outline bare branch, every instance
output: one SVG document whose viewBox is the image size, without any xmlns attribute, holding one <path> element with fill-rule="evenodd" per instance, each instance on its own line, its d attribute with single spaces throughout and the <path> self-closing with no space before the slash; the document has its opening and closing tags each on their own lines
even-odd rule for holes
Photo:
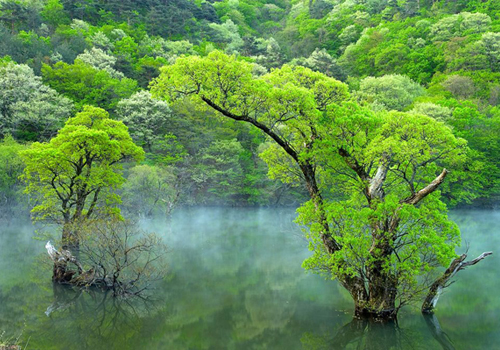
<svg viewBox="0 0 500 350">
<path fill-rule="evenodd" d="M 493 254 L 491 252 L 484 252 L 476 258 L 470 261 L 465 262 L 466 257 L 467 259 L 467 254 L 463 254 L 459 257 L 453 260 L 448 268 L 441 277 L 434 282 L 429 289 L 429 292 L 423 304 L 421 309 L 423 313 L 432 313 L 444 288 L 450 285 L 450 280 L 455 276 L 457 272 L 462 270 L 469 266 L 474 265 L 488 256 Z"/>
<path fill-rule="evenodd" d="M 448 173 L 448 169 L 443 169 L 443 170 L 440 175 L 433 180 L 430 184 L 413 195 L 403 200 L 402 203 L 404 203 L 414 205 L 418 204 L 421 200 L 436 190 L 443 182 Z"/>
</svg>

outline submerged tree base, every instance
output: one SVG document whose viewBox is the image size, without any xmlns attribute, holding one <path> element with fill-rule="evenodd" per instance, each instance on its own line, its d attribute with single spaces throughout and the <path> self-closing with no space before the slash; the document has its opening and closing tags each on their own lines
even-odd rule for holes
<svg viewBox="0 0 500 350">
<path fill-rule="evenodd" d="M 102 285 L 95 277 L 93 269 L 85 271 L 76 257 L 68 250 L 62 249 L 60 253 L 49 241 L 45 247 L 50 257 L 54 261 L 52 281 L 59 284 L 65 284 L 79 286 L 92 286 L 97 284 Z M 71 263 L 76 266 L 77 269 L 70 269 L 68 265 Z"/>
<path fill-rule="evenodd" d="M 150 286 L 153 281 L 161 279 L 165 276 L 164 256 L 167 248 L 156 234 L 143 232 L 130 222 L 116 219 L 108 219 L 80 223 L 72 238 L 74 242 L 78 242 L 78 249 L 71 251 L 63 248 L 58 251 L 49 241 L 45 246 L 50 257 L 54 264 L 52 281 L 55 283 L 87 288 L 94 287 L 99 289 L 112 291 L 114 296 L 126 296 L 143 294 Z"/>
<path fill-rule="evenodd" d="M 370 309 L 357 307 L 355 308 L 354 317 L 355 319 L 371 321 L 380 322 L 392 322 L 397 320 L 397 309 L 382 310 L 378 311 Z"/>
</svg>

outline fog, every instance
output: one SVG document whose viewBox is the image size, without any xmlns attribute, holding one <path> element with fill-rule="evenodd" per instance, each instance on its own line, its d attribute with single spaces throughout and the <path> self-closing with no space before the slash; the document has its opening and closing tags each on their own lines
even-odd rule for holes
<svg viewBox="0 0 500 350">
<path fill-rule="evenodd" d="M 436 313 L 441 330 L 448 335 L 440 340 L 416 308 L 407 308 L 400 314 L 398 327 L 374 327 L 351 322 L 353 306 L 349 296 L 334 282 L 306 272 L 300 265 L 309 252 L 299 227 L 293 223 L 294 209 L 258 209 L 198 208 L 177 210 L 171 219 L 157 218 L 138 222 L 143 230 L 161 235 L 168 246 L 168 275 L 151 293 L 151 300 L 145 303 L 137 300 L 116 300 L 102 293 L 77 291 L 52 287 L 50 266 L 42 265 L 38 256 L 43 253 L 44 241 L 33 239 L 34 229 L 29 223 L 12 221 L 0 228 L 0 330 L 8 336 L 16 336 L 22 333 L 21 340 L 30 339 L 29 349 L 138 349 L 303 349 L 340 348 L 385 349 L 374 345 L 392 343 L 399 349 L 474 349 L 494 348 L 500 341 L 498 334 L 500 303 L 497 293 L 499 289 L 500 211 L 455 211 L 451 214 L 462 230 L 463 246 L 459 252 L 465 251 L 468 241 L 470 259 L 487 250 L 493 250 L 495 254 L 479 264 L 458 274 L 455 282 L 441 298 Z M 443 346 L 442 339 L 451 341 Z"/>
</svg>

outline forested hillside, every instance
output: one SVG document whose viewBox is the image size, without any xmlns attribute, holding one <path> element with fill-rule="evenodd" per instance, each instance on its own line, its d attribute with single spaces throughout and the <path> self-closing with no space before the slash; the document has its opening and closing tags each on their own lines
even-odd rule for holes
<svg viewBox="0 0 500 350">
<path fill-rule="evenodd" d="M 452 186 L 442 188 L 448 206 L 496 206 L 500 199 L 500 1 L 356 0 L 278 0 L 274 1 L 226 0 L 222 1 L 178 0 L 45 0 L 1 0 L 0 5 L 0 182 L 1 205 L 5 208 L 27 207 L 21 175 L 25 166 L 18 153 L 34 142 L 45 142 L 56 136 L 66 121 L 88 105 L 102 108 L 114 119 L 125 123 L 134 142 L 147 154 L 141 164 L 125 164 L 125 181 L 117 188 L 122 198 L 122 207 L 143 216 L 170 212 L 177 205 L 296 205 L 304 200 L 306 191 L 293 177 L 285 178 L 271 174 L 262 158 L 268 156 L 273 144 L 265 136 L 249 126 L 200 108 L 188 98 L 170 103 L 151 95 L 150 85 L 160 74 L 160 67 L 173 65 L 180 56 L 206 56 L 217 49 L 235 57 L 240 61 L 254 63 L 254 76 L 258 77 L 286 64 L 306 67 L 346 83 L 352 99 L 375 113 L 394 110 L 429 116 L 452 127 L 455 136 L 466 139 L 469 146 L 465 172 L 449 176 L 463 176 Z"/>
</svg>

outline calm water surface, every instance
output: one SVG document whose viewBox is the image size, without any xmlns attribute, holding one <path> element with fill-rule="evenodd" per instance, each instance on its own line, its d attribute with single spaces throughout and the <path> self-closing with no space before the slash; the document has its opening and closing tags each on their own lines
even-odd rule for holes
<svg viewBox="0 0 500 350">
<path fill-rule="evenodd" d="M 292 224 L 294 210 L 258 209 L 193 209 L 177 211 L 171 223 L 155 220 L 141 223 L 144 228 L 162 234 L 169 247 L 169 277 L 154 290 L 155 301 L 147 302 L 136 300 L 118 301 L 105 294 L 71 291 L 54 287 L 50 282 L 50 270 L 33 257 L 43 252 L 44 242 L 33 239 L 33 228 L 29 225 L 0 226 L 0 334 L 4 331 L 3 339 L 20 336 L 29 349 L 287 349 L 500 349 L 500 212 L 486 211 L 457 211 L 452 214 L 462 230 L 464 241 L 470 243 L 470 256 L 492 249 L 496 254 L 479 264 L 460 273 L 455 284 L 441 297 L 435 319 L 424 319 L 416 309 L 407 308 L 400 315 L 398 325 L 373 325 L 351 320 L 352 304 L 349 297 L 336 283 L 305 272 L 300 263 L 309 253 L 297 227 Z"/>
</svg>

